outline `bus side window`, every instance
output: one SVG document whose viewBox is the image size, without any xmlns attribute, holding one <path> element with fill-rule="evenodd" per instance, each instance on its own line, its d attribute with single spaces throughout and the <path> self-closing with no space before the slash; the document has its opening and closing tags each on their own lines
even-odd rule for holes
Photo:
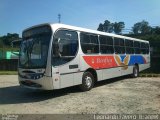
<svg viewBox="0 0 160 120">
<path fill-rule="evenodd" d="M 54 39 L 53 48 L 53 55 L 56 57 L 61 57 L 62 47 L 60 50 L 60 43 L 59 45 L 60 38 L 56 38 Z"/>
<path fill-rule="evenodd" d="M 113 54 L 114 53 L 113 42 L 113 38 L 109 36 L 99 36 L 100 46 L 100 50 L 101 54 Z"/>
<path fill-rule="evenodd" d="M 82 33 L 81 32 L 80 37 L 81 46 L 83 53 L 90 54 L 99 53 L 99 46 L 98 39 L 98 35 L 90 34 L 86 33 Z"/>
<path fill-rule="evenodd" d="M 141 52 L 140 46 L 140 42 L 136 41 L 134 41 L 134 53 L 136 54 L 140 54 Z"/>
<path fill-rule="evenodd" d="M 144 54 L 149 54 L 149 47 L 148 43 L 142 42 L 141 43 L 141 53 Z"/>
<path fill-rule="evenodd" d="M 126 38 L 125 42 L 126 52 L 126 54 L 134 54 L 134 52 L 133 41 L 131 40 L 127 40 Z"/>
<path fill-rule="evenodd" d="M 147 53 L 148 55 L 150 51 L 149 47 L 150 48 L 149 44 L 147 42 L 146 44 Z"/>
<path fill-rule="evenodd" d="M 125 48 L 124 43 L 124 39 L 120 38 L 114 38 L 114 44 L 115 54 L 125 54 Z"/>
<path fill-rule="evenodd" d="M 64 64 L 70 61 L 75 57 L 78 50 L 78 35 L 76 31 L 66 30 L 60 30 L 56 32 L 54 36 L 53 45 L 52 52 L 53 50 L 53 63 L 55 66 L 59 65 Z"/>
</svg>

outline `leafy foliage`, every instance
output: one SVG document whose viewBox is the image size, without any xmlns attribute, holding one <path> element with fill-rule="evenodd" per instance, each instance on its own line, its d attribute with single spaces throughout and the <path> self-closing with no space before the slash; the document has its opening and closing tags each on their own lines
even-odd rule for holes
<svg viewBox="0 0 160 120">
<path fill-rule="evenodd" d="M 156 26 L 158 27 L 152 28 L 151 33 L 154 34 L 160 34 L 160 27 Z"/>
<path fill-rule="evenodd" d="M 152 29 L 150 25 L 149 27 L 149 23 L 147 21 L 143 20 L 143 21 L 135 23 L 133 27 L 132 28 L 133 33 L 136 34 L 140 34 L 138 33 L 145 34 L 150 33 Z"/>
<path fill-rule="evenodd" d="M 119 23 L 115 22 L 114 25 L 114 31 L 116 34 L 120 34 L 121 33 L 123 28 L 125 28 L 125 23 L 123 22 L 117 22 Z"/>
<path fill-rule="evenodd" d="M 125 23 L 123 22 L 118 22 L 112 23 L 108 20 L 106 20 L 105 19 L 104 24 L 100 23 L 98 29 L 96 30 L 101 31 L 111 33 L 113 32 L 117 34 L 121 34 L 123 28 L 125 28 Z"/>
<path fill-rule="evenodd" d="M 6 57 L 6 52 L 8 51 L 12 51 L 16 52 L 19 51 L 19 45 L 17 45 L 13 47 L 11 47 L 11 45 L 12 41 L 16 40 L 20 40 L 19 35 L 15 33 L 13 34 L 8 33 L 7 35 L 3 36 L 0 37 L 0 59 L 5 59 Z"/>
<path fill-rule="evenodd" d="M 0 38 L 0 46 L 11 46 L 11 42 L 15 40 L 19 40 L 20 39 L 19 34 L 15 33 L 11 34 L 12 33 L 8 33 L 8 34 L 1 37 Z"/>
</svg>

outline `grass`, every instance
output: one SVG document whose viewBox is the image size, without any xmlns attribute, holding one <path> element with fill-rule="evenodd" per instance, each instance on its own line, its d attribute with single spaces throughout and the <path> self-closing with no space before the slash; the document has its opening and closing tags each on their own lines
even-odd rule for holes
<svg viewBox="0 0 160 120">
<path fill-rule="evenodd" d="M 0 71 L 0 75 L 17 75 L 19 73 L 16 71 Z"/>
<path fill-rule="evenodd" d="M 142 77 L 160 77 L 160 74 L 150 73 L 140 73 L 139 76 Z"/>
<path fill-rule="evenodd" d="M 18 46 L 17 48 L 7 47 L 9 46 L 4 46 L 0 48 L 0 51 L 4 51 L 2 52 L 9 51 L 19 51 L 19 50 Z"/>
</svg>

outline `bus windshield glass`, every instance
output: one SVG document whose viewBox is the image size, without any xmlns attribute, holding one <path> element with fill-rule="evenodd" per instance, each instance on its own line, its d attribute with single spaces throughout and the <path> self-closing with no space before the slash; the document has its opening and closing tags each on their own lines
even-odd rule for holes
<svg viewBox="0 0 160 120">
<path fill-rule="evenodd" d="M 51 30 L 49 30 L 48 25 L 46 28 L 46 25 L 44 30 L 44 27 L 40 27 L 29 30 L 23 33 L 23 38 L 22 43 L 20 49 L 20 54 L 19 67 L 24 68 L 45 68 L 46 66 L 48 54 L 49 43 L 51 38 Z"/>
</svg>

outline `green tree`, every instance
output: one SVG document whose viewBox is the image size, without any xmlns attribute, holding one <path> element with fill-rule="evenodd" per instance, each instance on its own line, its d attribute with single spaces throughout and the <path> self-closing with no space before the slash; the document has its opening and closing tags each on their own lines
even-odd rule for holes
<svg viewBox="0 0 160 120">
<path fill-rule="evenodd" d="M 114 25 L 114 33 L 119 34 L 121 34 L 123 28 L 125 28 L 125 26 L 124 22 L 117 22 L 119 23 L 115 22 Z"/>
<path fill-rule="evenodd" d="M 141 25 L 139 22 L 137 24 L 136 22 L 132 28 L 133 33 L 136 34 L 140 33 L 140 31 L 141 27 L 140 29 Z"/>
<path fill-rule="evenodd" d="M 96 30 L 101 31 L 105 30 L 103 29 L 103 25 L 104 24 L 100 23 L 98 29 Z"/>
<path fill-rule="evenodd" d="M 104 24 L 100 23 L 98 29 L 96 30 L 101 31 L 102 31 L 110 33 L 115 32 L 113 33 L 119 34 L 123 31 L 122 30 L 125 26 L 124 22 L 117 22 L 113 23 L 108 20 L 106 20 L 105 19 Z"/>
<path fill-rule="evenodd" d="M 101 31 L 112 33 L 114 29 L 113 30 L 114 24 L 109 21 L 110 20 L 106 20 L 105 19 L 104 24 L 100 23 L 98 29 L 96 30 Z"/>
<path fill-rule="evenodd" d="M 151 27 L 150 27 L 148 22 L 143 20 L 141 23 L 141 30 L 142 34 L 150 33 L 151 31 Z"/>
<path fill-rule="evenodd" d="M 151 29 L 152 29 L 149 25 L 149 23 L 147 21 L 143 20 L 143 21 L 135 23 L 133 27 L 132 28 L 133 33 L 136 34 L 144 34 L 151 33 Z"/>
<path fill-rule="evenodd" d="M 1 37 L 1 40 L 5 46 L 10 46 L 12 41 L 15 40 L 16 40 L 20 39 L 18 34 L 16 33 L 10 34 L 12 33 L 7 33 L 7 35 Z M 1 44 L 2 44 L 2 43 L 1 42 Z"/>
<path fill-rule="evenodd" d="M 107 32 L 112 33 L 113 31 L 113 29 L 114 25 L 113 27 L 114 24 L 107 20 L 105 20 L 103 25 L 104 27 L 104 31 Z"/>
<path fill-rule="evenodd" d="M 2 48 L 4 44 L 3 45 L 3 41 L 1 37 L 0 38 L 0 48 Z"/>
<path fill-rule="evenodd" d="M 152 28 L 151 32 L 152 30 L 152 34 L 160 34 L 160 27 L 158 26 L 154 28 Z"/>
</svg>

